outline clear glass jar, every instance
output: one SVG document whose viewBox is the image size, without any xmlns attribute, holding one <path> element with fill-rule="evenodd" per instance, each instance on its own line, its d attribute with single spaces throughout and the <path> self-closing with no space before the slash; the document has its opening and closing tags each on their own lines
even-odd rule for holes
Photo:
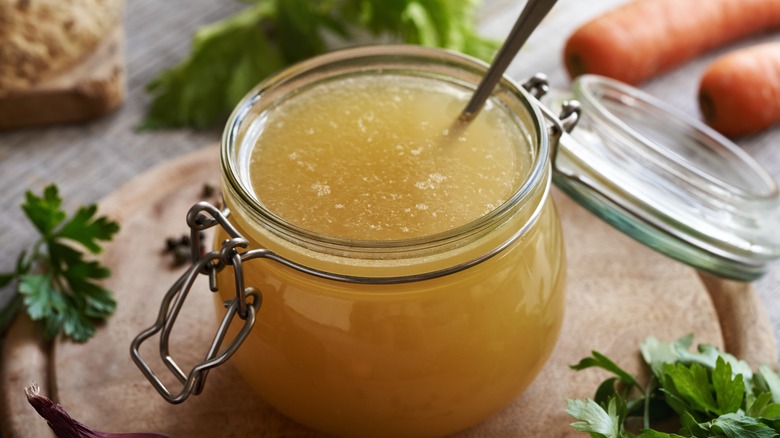
<svg viewBox="0 0 780 438">
<path fill-rule="evenodd" d="M 323 234 L 292 223 L 264 206 L 252 187 L 249 161 L 256 139 L 279 104 L 339 78 L 398 75 L 420 78 L 468 91 L 474 89 L 486 70 L 484 64 L 454 53 L 418 47 L 376 46 L 336 52 L 302 63 L 265 81 L 249 94 L 235 110 L 224 133 L 221 153 L 224 196 L 233 226 L 248 240 L 248 248 L 262 248 L 291 264 L 270 260 L 250 260 L 243 263 L 243 283 L 259 290 L 262 297 L 255 326 L 230 361 L 254 389 L 275 408 L 304 425 L 339 436 L 436 436 L 456 432 L 479 422 L 514 400 L 540 371 L 555 346 L 564 313 L 565 256 L 560 224 L 551 196 L 550 140 L 547 123 L 532 97 L 523 88 L 504 80 L 491 99 L 491 105 L 509 113 L 520 134 L 514 141 L 519 154 L 531 157 L 531 165 L 506 201 L 483 216 L 452 229 L 407 239 L 379 240 L 352 240 Z M 219 287 L 218 314 L 224 314 L 223 302 L 235 298 L 235 282 L 229 266 L 217 275 Z M 215 237 L 218 245 L 228 236 L 222 231 Z M 229 337 L 237 335 L 241 324 L 236 322 Z M 487 154 L 492 144 L 483 144 Z"/>
<path fill-rule="evenodd" d="M 441 86 L 468 95 L 477 86 L 488 66 L 456 53 L 411 46 L 375 46 L 338 51 L 291 67 L 260 84 L 237 106 L 224 132 L 221 153 L 224 198 L 229 209 L 229 218 L 210 204 L 196 204 L 186 218 L 191 228 L 193 264 L 167 292 L 156 323 L 133 340 L 130 356 L 163 397 L 175 404 L 202 390 L 207 370 L 230 359 L 248 383 L 274 407 L 305 425 L 339 436 L 429 436 L 449 434 L 475 424 L 509 403 L 533 380 L 553 350 L 564 313 L 565 254 L 558 217 L 550 195 L 551 181 L 580 204 L 625 234 L 664 254 L 700 270 L 736 280 L 758 279 L 780 256 L 780 191 L 775 181 L 748 154 L 707 127 L 641 91 L 606 78 L 586 75 L 574 81 L 572 92 L 544 93 L 547 83 L 533 78 L 521 87 L 504 78 L 485 107 L 505 114 L 516 131 L 510 149 L 527 158 L 526 170 L 510 184 L 509 195 L 479 218 L 411 238 L 373 239 L 352 238 L 319 231 L 316 220 L 304 226 L 260 202 L 265 194 L 252 183 L 254 177 L 287 188 L 285 171 L 256 173 L 251 162 L 258 138 L 280 122 L 307 130 L 301 120 L 274 117 L 280 108 L 330 84 L 349 90 L 355 78 L 415 78 L 433 89 Z M 185 374 L 169 354 L 168 338 L 186 296 L 198 274 L 208 274 L 223 322 L 205 360 Z M 159 332 L 161 360 L 184 386 L 177 395 L 168 389 L 139 355 L 140 344 Z M 200 231 L 219 224 L 214 251 L 199 254 Z M 475 161 L 495 151 L 497 144 L 489 140 L 475 144 Z M 442 207 L 457 209 L 471 197 L 463 194 Z M 310 114 L 328 122 L 333 113 L 315 108 Z M 282 197 L 283 206 L 302 202 L 294 192 Z M 472 130 L 484 121 L 484 112 L 468 126 Z M 564 111 L 557 117 L 548 109 L 560 105 Z M 462 172 L 478 166 L 465 159 Z M 443 118 L 456 121 L 457 111 Z M 328 158 L 316 165 L 329 166 Z"/>
</svg>

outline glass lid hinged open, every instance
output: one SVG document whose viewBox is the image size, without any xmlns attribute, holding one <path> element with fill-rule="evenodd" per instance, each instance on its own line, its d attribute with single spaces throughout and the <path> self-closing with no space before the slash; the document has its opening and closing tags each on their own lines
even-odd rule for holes
<svg viewBox="0 0 780 438">
<path fill-rule="evenodd" d="M 573 98 L 581 104 L 582 112 L 576 128 L 562 135 L 553 157 L 555 184 L 584 207 L 629 236 L 666 255 L 699 269 L 723 277 L 745 281 L 756 279 L 766 272 L 769 264 L 780 256 L 780 197 L 776 182 L 754 159 L 732 142 L 694 118 L 690 117 L 636 88 L 599 76 L 587 75 L 575 79 L 570 96 L 554 90 L 542 98 L 543 104 L 551 108 L 559 107 L 565 99 Z"/>
</svg>

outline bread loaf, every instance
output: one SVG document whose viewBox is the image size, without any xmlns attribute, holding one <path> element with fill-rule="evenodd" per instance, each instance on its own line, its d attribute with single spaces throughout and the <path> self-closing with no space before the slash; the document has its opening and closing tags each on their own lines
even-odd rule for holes
<svg viewBox="0 0 780 438">
<path fill-rule="evenodd" d="M 66 70 L 90 54 L 121 20 L 122 10 L 122 0 L 0 0 L 0 90 L 23 90 Z"/>
</svg>

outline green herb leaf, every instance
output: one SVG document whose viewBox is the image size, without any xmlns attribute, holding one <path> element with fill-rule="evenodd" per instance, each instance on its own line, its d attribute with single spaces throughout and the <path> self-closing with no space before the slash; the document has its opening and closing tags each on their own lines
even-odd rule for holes
<svg viewBox="0 0 780 438">
<path fill-rule="evenodd" d="M 62 201 L 58 193 L 58 187 L 51 185 L 45 188 L 42 197 L 37 197 L 31 192 L 26 192 L 26 203 L 22 205 L 22 208 L 28 218 L 31 222 L 43 236 L 49 236 L 53 231 L 66 217 L 66 213 L 60 210 L 60 206 Z"/>
<path fill-rule="evenodd" d="M 94 333 L 97 322 L 111 315 L 116 305 L 111 293 L 97 282 L 110 276 L 110 271 L 98 262 L 85 259 L 85 254 L 96 254 L 102 251 L 101 243 L 112 239 L 119 229 L 119 225 L 105 217 L 96 217 L 97 206 L 93 204 L 79 208 L 70 218 L 60 207 L 62 203 L 56 186 L 50 185 L 44 189 L 41 197 L 27 191 L 22 209 L 42 236 L 31 252 L 23 251 L 17 261 L 16 272 L 1 275 L 0 280 L 4 286 L 17 279 L 18 296 L 2 312 L 2 323 L 10 322 L 15 311 L 25 306 L 31 319 L 43 322 L 46 337 L 51 338 L 61 333 L 79 342 L 87 341 Z"/>
<path fill-rule="evenodd" d="M 616 395 L 616 386 L 619 381 L 618 377 L 613 377 L 605 380 L 600 384 L 595 393 L 594 397 L 594 401 L 599 404 L 607 405 L 610 399 Z"/>
<path fill-rule="evenodd" d="M 746 412 L 750 417 L 771 419 L 780 418 L 780 404 L 774 403 L 772 402 L 773 394 L 766 392 L 760 392 L 747 406 Z"/>
<path fill-rule="evenodd" d="M 680 432 L 683 435 L 689 437 L 693 437 L 710 438 L 711 433 L 707 424 L 705 423 L 699 423 L 697 419 L 692 416 L 690 412 L 682 412 L 680 415 L 680 421 L 682 425 Z"/>
<path fill-rule="evenodd" d="M 199 129 L 208 128 L 221 121 L 248 91 L 269 75 L 296 62 L 322 53 L 330 48 L 326 36 L 335 36 L 353 43 L 368 34 L 378 39 L 440 47 L 463 52 L 486 60 L 490 59 L 498 48 L 497 42 L 480 37 L 475 30 L 473 19 L 476 2 L 472 0 L 254 0 L 249 7 L 232 16 L 201 29 L 195 34 L 191 54 L 178 65 L 160 74 L 147 87 L 154 98 L 141 128 L 148 129 L 189 126 Z"/>
<path fill-rule="evenodd" d="M 685 404 L 686 410 L 691 410 L 711 414 L 717 414 L 718 408 L 712 394 L 710 389 L 709 376 L 707 370 L 699 364 L 695 363 L 689 366 L 682 363 L 668 364 L 664 367 L 664 377 L 662 384 L 666 392 L 674 395 L 677 399 L 682 400 Z"/>
<path fill-rule="evenodd" d="M 56 311 L 64 308 L 59 295 L 51 282 L 52 279 L 50 275 L 24 275 L 20 280 L 19 291 L 24 297 L 24 303 L 27 308 L 28 315 L 34 320 L 40 320 L 52 314 Z"/>
<path fill-rule="evenodd" d="M 581 370 L 593 367 L 601 368 L 613 373 L 617 376 L 622 383 L 639 388 L 641 387 L 635 378 L 629 373 L 624 370 L 607 357 L 597 351 L 593 351 L 591 357 L 584 358 L 578 363 L 569 367 L 575 370 Z"/>
<path fill-rule="evenodd" d="M 708 369 L 714 369 L 719 356 L 731 365 L 733 375 L 742 374 L 747 386 L 753 375 L 750 365 L 725 352 L 721 352 L 713 346 L 706 344 L 700 344 L 695 353 L 689 350 L 694 336 L 690 334 L 671 343 L 662 343 L 653 337 L 649 337 L 641 344 L 640 349 L 645 362 L 649 364 L 655 375 L 659 376 L 665 364 L 678 362 L 686 364 L 696 363 Z"/>
<path fill-rule="evenodd" d="M 714 391 L 718 407 L 717 413 L 722 415 L 729 413 L 735 413 L 741 408 L 745 394 L 745 387 L 743 381 L 743 376 L 739 374 L 733 377 L 732 372 L 731 365 L 725 361 L 721 356 L 717 360 L 715 369 L 712 372 L 712 387 Z"/>
<path fill-rule="evenodd" d="M 274 7 L 270 2 L 264 2 L 244 10 L 229 18 L 200 29 L 194 37 L 192 52 L 189 58 L 177 66 L 162 73 L 149 84 L 147 88 L 154 98 L 142 127 L 148 129 L 188 125 L 200 129 L 208 128 L 232 109 L 243 95 L 263 78 L 283 67 L 286 63 L 278 48 L 266 38 L 263 28 L 264 22 L 275 14 Z"/>
<path fill-rule="evenodd" d="M 695 352 L 690 351 L 693 337 L 687 336 L 670 343 L 663 343 L 649 337 L 640 347 L 644 360 L 655 376 L 640 391 L 621 393 L 611 392 L 616 382 L 630 381 L 621 375 L 627 372 L 614 365 L 613 361 L 596 352 L 572 368 L 579 369 L 600 367 L 616 375 L 599 385 L 597 397 L 610 397 L 610 403 L 615 402 L 615 414 L 620 420 L 618 428 L 624 436 L 634 436 L 626 430 L 625 419 L 638 411 L 637 406 L 644 405 L 644 426 L 637 438 L 679 438 L 684 437 L 707 438 L 711 437 L 744 438 L 780 437 L 780 405 L 775 397 L 780 393 L 780 377 L 769 367 L 763 366 L 754 374 L 747 363 L 710 345 L 700 344 Z M 602 434 L 608 429 L 614 431 L 613 419 L 602 403 L 570 402 L 569 414 L 582 421 L 574 428 L 588 432 Z M 655 430 L 652 426 L 654 406 L 656 411 L 672 410 L 677 413 L 680 428 L 677 434 L 662 430 Z"/>
<path fill-rule="evenodd" d="M 710 431 L 729 438 L 774 438 L 778 437 L 778 433 L 770 427 L 754 418 L 748 417 L 741 414 L 733 413 L 723 415 L 708 424 Z"/>
<path fill-rule="evenodd" d="M 610 401 L 606 410 L 594 401 L 589 399 L 581 400 L 567 400 L 568 408 L 566 413 L 579 421 L 570 424 L 578 431 L 588 432 L 599 437 L 612 438 L 619 438 L 623 436 L 622 429 L 622 421 L 617 412 L 617 400 L 613 397 Z"/>
<path fill-rule="evenodd" d="M 758 370 L 759 384 L 764 391 L 771 393 L 773 403 L 780 403 L 780 376 L 774 371 L 766 365 L 761 365 Z"/>
<path fill-rule="evenodd" d="M 70 239 L 82 245 L 95 255 L 102 250 L 98 242 L 110 240 L 115 233 L 119 230 L 119 225 L 105 217 L 94 218 L 97 211 L 97 206 L 93 204 L 88 206 L 79 208 L 69 221 L 68 220 L 56 234 L 56 238 Z"/>
</svg>

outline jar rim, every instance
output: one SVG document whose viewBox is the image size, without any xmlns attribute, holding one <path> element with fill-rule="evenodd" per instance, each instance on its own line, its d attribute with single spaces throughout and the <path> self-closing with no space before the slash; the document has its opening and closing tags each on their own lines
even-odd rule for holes
<svg viewBox="0 0 780 438">
<path fill-rule="evenodd" d="M 515 100 L 526 110 L 533 124 L 528 130 L 534 137 L 531 147 L 536 149 L 530 168 L 521 182 L 507 200 L 486 214 L 458 227 L 428 235 L 398 240 L 356 240 L 317 233 L 292 223 L 276 215 L 259 202 L 238 174 L 238 158 L 235 152 L 244 124 L 257 115 L 252 110 L 264 101 L 268 91 L 287 86 L 294 87 L 297 81 L 307 74 L 340 63 L 377 62 L 377 66 L 372 67 L 377 73 L 381 73 L 394 63 L 406 61 L 422 61 L 443 69 L 444 75 L 449 71 L 462 71 L 479 80 L 488 67 L 487 63 L 457 52 L 441 49 L 410 45 L 369 45 L 336 50 L 298 63 L 266 79 L 250 91 L 237 106 L 231 115 L 223 133 L 220 155 L 223 176 L 226 180 L 227 189 L 243 203 L 249 206 L 251 211 L 260 215 L 265 225 L 270 225 L 275 233 L 301 241 L 315 244 L 319 247 L 349 253 L 361 252 L 402 253 L 410 250 L 439 247 L 468 236 L 480 235 L 496 223 L 514 214 L 514 208 L 533 194 L 535 188 L 542 186 L 548 192 L 550 184 L 549 165 L 549 140 L 540 109 L 532 101 L 533 97 L 522 87 L 505 76 L 497 88 L 503 97 Z M 416 68 L 424 72 L 427 64 L 419 64 Z M 359 72 L 368 71 L 365 66 Z M 346 71 L 338 74 L 350 74 Z"/>
</svg>

